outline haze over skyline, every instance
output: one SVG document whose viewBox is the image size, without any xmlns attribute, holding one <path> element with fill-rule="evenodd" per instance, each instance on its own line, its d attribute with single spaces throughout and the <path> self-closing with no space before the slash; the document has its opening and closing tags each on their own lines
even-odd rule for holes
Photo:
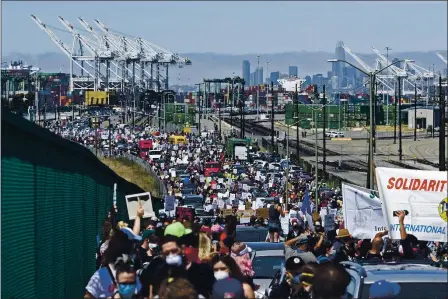
<svg viewBox="0 0 448 299">
<path fill-rule="evenodd" d="M 75 17 L 82 17 L 96 29 L 93 23 L 93 18 L 98 18 L 112 30 L 141 37 L 172 52 L 181 53 L 197 52 L 201 53 L 208 52 L 231 54 L 274 53 L 304 51 L 317 51 L 334 52 L 336 42 L 343 40 L 355 53 L 371 53 L 372 45 L 381 50 L 386 46 L 391 47 L 394 52 L 442 50 L 447 49 L 447 2 L 321 2 L 175 2 L 171 1 L 159 2 L 67 2 L 10 1 L 2 3 L 2 55 L 7 55 L 12 52 L 35 54 L 60 51 L 47 35 L 28 16 L 33 13 L 46 24 L 65 30 L 57 18 L 59 14 L 78 29 L 82 28 Z M 63 31 L 49 28 L 70 46 L 71 35 Z M 84 31 L 79 31 L 84 35 L 89 35 Z"/>
</svg>

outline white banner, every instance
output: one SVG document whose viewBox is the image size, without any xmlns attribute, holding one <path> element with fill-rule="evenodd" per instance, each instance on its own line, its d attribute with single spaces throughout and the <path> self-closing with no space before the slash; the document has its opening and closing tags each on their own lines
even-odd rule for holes
<svg viewBox="0 0 448 299">
<path fill-rule="evenodd" d="M 354 185 L 344 183 L 342 184 L 343 206 L 343 214 L 345 226 L 354 237 L 360 239 L 370 239 L 375 236 L 376 233 L 384 231 L 387 227 L 383 215 L 380 199 L 373 194 L 371 190 Z"/>
<path fill-rule="evenodd" d="M 440 171 L 431 171 L 413 170 L 393 168 L 376 168 L 376 173 L 379 193 L 383 204 L 382 207 L 386 222 L 389 228 L 390 234 L 393 239 L 400 239 L 398 217 L 394 215 L 396 211 L 405 210 L 407 213 L 404 220 L 405 231 L 409 234 L 413 234 L 418 240 L 425 241 L 436 241 L 447 242 L 447 220 L 448 202 L 447 187 L 448 173 Z"/>
</svg>

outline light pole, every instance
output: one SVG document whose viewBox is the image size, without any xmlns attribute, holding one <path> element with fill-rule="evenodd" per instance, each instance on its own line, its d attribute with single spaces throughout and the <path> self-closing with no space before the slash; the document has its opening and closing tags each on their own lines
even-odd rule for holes
<svg viewBox="0 0 448 299">
<path fill-rule="evenodd" d="M 377 74 L 390 67 L 398 63 L 405 62 L 405 63 L 412 62 L 416 62 L 413 60 L 401 60 L 393 62 L 389 64 L 383 68 L 375 71 L 366 72 L 357 67 L 353 64 L 347 61 L 339 59 L 330 59 L 326 61 L 333 63 L 336 62 L 343 62 L 348 64 L 362 73 L 369 76 L 370 82 L 370 87 L 369 120 L 370 124 L 369 137 L 368 165 L 367 182 L 367 188 L 372 189 L 373 187 L 373 165 L 372 167 L 373 161 L 373 128 L 374 124 L 373 115 L 373 106 L 375 94 L 374 95 L 375 89 L 375 78 Z"/>
</svg>

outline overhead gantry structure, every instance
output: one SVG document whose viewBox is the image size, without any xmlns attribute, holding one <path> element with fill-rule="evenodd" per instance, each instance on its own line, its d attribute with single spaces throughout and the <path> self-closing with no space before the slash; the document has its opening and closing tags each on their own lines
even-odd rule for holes
<svg viewBox="0 0 448 299">
<path fill-rule="evenodd" d="M 431 71 L 418 65 L 413 62 L 401 62 L 401 66 L 397 65 L 393 65 L 376 75 L 376 79 L 382 86 L 382 90 L 378 90 L 378 93 L 386 93 L 390 95 L 394 95 L 397 84 L 398 77 L 402 78 L 401 91 L 402 96 L 403 95 L 415 94 L 415 87 L 417 87 L 418 94 L 424 95 L 428 95 L 432 86 L 438 82 L 439 74 L 436 74 L 434 70 Z M 371 67 L 368 65 L 351 50 L 347 45 L 343 44 L 342 46 L 346 53 L 357 62 L 361 69 L 368 73 L 377 71 L 392 63 L 393 61 L 387 59 L 380 51 L 373 47 L 372 48 L 373 51 L 377 56 L 375 67 Z"/>
<path fill-rule="evenodd" d="M 79 90 L 115 90 L 124 93 L 131 93 L 137 89 L 144 90 L 152 89 L 158 91 L 169 88 L 169 66 L 176 66 L 180 68 L 186 65 L 192 65 L 190 60 L 160 47 L 141 38 L 116 33 L 99 20 L 95 18 L 94 22 L 99 30 L 95 30 L 86 20 L 80 17 L 76 18 L 84 29 L 77 29 L 60 15 L 59 20 L 72 36 L 70 47 L 50 29 L 60 30 L 44 23 L 35 16 L 31 15 L 32 20 L 42 29 L 70 60 L 70 91 Z M 80 74 L 74 74 L 74 65 L 80 68 Z M 164 74 L 161 73 L 160 66 L 165 68 Z M 87 33 L 82 35 L 81 30 Z"/>
</svg>

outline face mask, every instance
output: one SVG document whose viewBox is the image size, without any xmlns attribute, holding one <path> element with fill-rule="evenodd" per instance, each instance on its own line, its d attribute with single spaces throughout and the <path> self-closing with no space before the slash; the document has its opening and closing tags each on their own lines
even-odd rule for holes
<svg viewBox="0 0 448 299">
<path fill-rule="evenodd" d="M 118 284 L 118 292 L 123 299 L 130 299 L 135 293 L 136 288 L 136 284 Z"/>
<path fill-rule="evenodd" d="M 181 266 L 182 264 L 182 257 L 180 255 L 176 254 L 172 254 L 166 257 L 166 262 L 168 265 L 175 266 Z"/>
<path fill-rule="evenodd" d="M 154 249 L 158 247 L 158 245 L 153 243 L 149 243 L 148 245 L 150 249 Z"/>
<path fill-rule="evenodd" d="M 214 276 L 216 280 L 221 280 L 225 279 L 229 277 L 229 273 L 225 271 L 216 271 L 215 273 L 214 271 Z"/>
</svg>

